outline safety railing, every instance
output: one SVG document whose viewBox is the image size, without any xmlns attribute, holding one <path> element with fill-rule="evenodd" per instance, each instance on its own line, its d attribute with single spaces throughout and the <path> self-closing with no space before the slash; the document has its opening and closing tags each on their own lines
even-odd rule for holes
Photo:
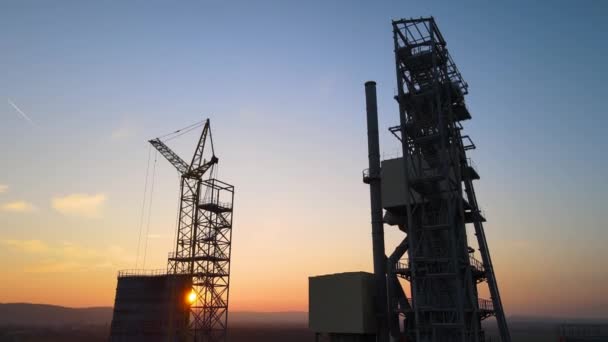
<svg viewBox="0 0 608 342">
<path fill-rule="evenodd" d="M 472 150 L 476 148 L 476 146 L 470 137 L 471 136 L 465 135 L 461 137 L 462 139 L 462 144 L 464 148 L 465 151 L 470 150 Z"/>
<path fill-rule="evenodd" d="M 409 260 L 408 258 L 404 258 L 398 261 L 397 261 L 395 270 L 398 271 L 403 271 L 408 270 L 410 266 Z"/>
<path fill-rule="evenodd" d="M 184 256 L 185 255 L 177 255 L 177 253 L 175 252 L 169 252 L 168 255 L 168 259 L 179 259 L 190 258 L 190 256 L 189 254 Z"/>
<path fill-rule="evenodd" d="M 121 270 L 117 273 L 119 278 L 124 277 L 132 277 L 139 276 L 143 277 L 152 276 L 162 276 L 167 274 L 167 273 L 166 269 L 154 269 L 150 270 L 138 269 L 130 269 L 126 270 Z"/>
<path fill-rule="evenodd" d="M 401 260 L 397 261 L 395 268 L 397 271 L 401 271 L 409 269 L 411 265 L 410 264 L 409 258 L 405 257 L 407 258 L 402 258 Z M 472 256 L 469 256 L 469 262 L 472 267 L 481 272 L 483 272 L 484 268 L 483 263 Z"/>
<path fill-rule="evenodd" d="M 469 257 L 469 262 L 472 267 L 476 270 L 480 272 L 484 272 L 484 268 L 483 263 L 472 256 Z"/>
<path fill-rule="evenodd" d="M 370 177 L 370 173 L 369 169 L 364 169 L 362 172 L 362 177 L 364 182 L 367 183 Z"/>
<path fill-rule="evenodd" d="M 447 54 L 448 60 L 448 76 L 452 82 L 453 82 L 457 83 L 462 92 L 463 96 L 468 94 L 468 85 L 462 76 L 451 56 L 448 52 Z"/>
<path fill-rule="evenodd" d="M 233 209 L 232 208 L 232 203 L 230 202 L 222 202 L 216 199 L 210 198 L 203 198 L 200 202 L 199 206 L 212 206 L 227 210 Z"/>
<path fill-rule="evenodd" d="M 478 299 L 478 306 L 480 311 L 494 311 L 493 303 L 491 300 L 485 299 L 480 299 L 482 298 Z"/>
</svg>

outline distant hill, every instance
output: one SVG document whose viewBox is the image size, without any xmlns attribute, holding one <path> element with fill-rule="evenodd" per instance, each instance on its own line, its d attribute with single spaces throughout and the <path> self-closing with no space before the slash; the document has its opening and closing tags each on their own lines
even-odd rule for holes
<svg viewBox="0 0 608 342">
<path fill-rule="evenodd" d="M 72 308 L 52 305 L 23 303 L 8 303 L 6 304 L 0 304 L 0 326 L 19 326 L 23 325 L 44 327 L 53 326 L 105 325 L 109 325 L 111 323 L 113 307 Z M 252 324 L 283 325 L 290 324 L 303 325 L 307 324 L 308 316 L 307 312 L 230 312 L 229 319 L 230 324 L 245 325 Z"/>
<path fill-rule="evenodd" d="M 535 323 L 558 324 L 608 324 L 608 317 L 603 318 L 599 317 L 568 317 L 546 316 L 532 316 L 515 315 L 507 317 L 509 322 L 526 323 L 534 322 Z"/>
<path fill-rule="evenodd" d="M 229 323 L 241 325 L 252 324 L 260 325 L 267 324 L 278 324 L 283 325 L 290 324 L 307 325 L 308 321 L 308 312 L 237 312 L 229 312 Z"/>
<path fill-rule="evenodd" d="M 112 307 L 70 308 L 52 305 L 23 303 L 9 303 L 7 304 L 0 304 L 0 325 L 53 326 L 78 325 L 96 325 L 109 324 L 112 317 Z"/>
<path fill-rule="evenodd" d="M 0 326 L 29 326 L 48 327 L 94 325 L 110 325 L 113 309 L 112 307 L 73 308 L 51 305 L 23 303 L 0 304 Z M 308 321 L 308 312 L 242 312 L 237 311 L 229 313 L 229 324 L 238 326 L 261 325 L 293 325 L 306 326 Z M 553 327 L 561 323 L 593 323 L 608 324 L 608 319 L 574 318 L 539 317 L 529 316 L 510 316 L 508 320 L 514 328 L 519 327 L 525 327 L 531 324 L 535 326 L 549 326 Z M 486 322 L 491 330 L 495 323 L 491 320 Z"/>
</svg>

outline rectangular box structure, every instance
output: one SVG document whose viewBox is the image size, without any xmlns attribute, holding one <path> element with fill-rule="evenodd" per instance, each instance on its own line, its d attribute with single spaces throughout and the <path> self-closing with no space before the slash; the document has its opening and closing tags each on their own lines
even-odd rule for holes
<svg viewBox="0 0 608 342">
<path fill-rule="evenodd" d="M 404 166 L 404 161 L 402 157 L 384 160 L 381 163 L 381 181 L 382 203 L 383 208 L 388 209 L 397 209 L 406 207 L 406 192 Z M 420 203 L 423 201 L 419 191 L 431 190 L 440 192 L 448 189 L 447 182 L 455 182 L 454 170 L 450 170 L 447 180 L 428 164 L 426 160 L 408 158 L 408 175 L 411 187 L 411 194 L 410 203 Z M 431 183 L 436 185 L 437 188 L 428 188 Z M 441 198 L 447 195 L 440 195 Z"/>
<path fill-rule="evenodd" d="M 188 295 L 192 288 L 192 278 L 187 276 L 157 273 L 152 271 L 144 271 L 130 272 L 126 271 L 119 273 L 115 301 L 110 337 L 110 341 L 114 342 L 131 341 L 185 341 L 189 319 L 189 312 Z"/>
<path fill-rule="evenodd" d="M 383 208 L 393 208 L 405 206 L 405 192 L 404 165 L 402 158 L 396 158 L 394 159 L 383 160 L 381 163 L 381 182 L 382 204 Z"/>
<path fill-rule="evenodd" d="M 309 277 L 309 328 L 317 333 L 362 334 L 376 334 L 376 328 L 374 302 L 374 274 L 363 272 L 349 272 L 343 273 Z"/>
</svg>

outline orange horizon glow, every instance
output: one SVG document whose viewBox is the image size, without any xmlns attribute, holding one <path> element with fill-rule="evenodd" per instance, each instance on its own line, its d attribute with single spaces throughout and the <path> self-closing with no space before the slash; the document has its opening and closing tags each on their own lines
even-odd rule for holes
<svg viewBox="0 0 608 342">
<path fill-rule="evenodd" d="M 608 318 L 608 226 L 605 219 L 608 167 L 606 130 L 605 81 L 607 48 L 600 44 L 608 27 L 607 1 L 499 3 L 468 4 L 396 0 L 379 2 L 300 1 L 188 1 L 175 6 L 166 3 L 143 7 L 134 2 L 68 1 L 0 1 L 0 40 L 5 50 L 0 56 L 0 254 L 0 303 L 24 302 L 72 307 L 113 307 L 119 269 L 167 269 L 169 253 L 176 251 L 180 187 L 180 172 L 147 142 L 161 136 L 174 153 L 190 165 L 202 130 L 186 125 L 210 118 L 213 154 L 219 159 L 212 176 L 234 185 L 234 219 L 231 233 L 229 311 L 307 312 L 309 276 L 373 269 L 369 186 L 362 182 L 362 172 L 368 165 L 365 81 L 377 82 L 378 130 L 382 160 L 400 155 L 403 145 L 389 130 L 401 123 L 391 17 L 434 15 L 467 87 L 466 106 L 472 118 L 461 122 L 462 132 L 472 143 L 465 156 L 476 164 L 475 196 L 487 222 L 483 225 L 506 316 Z M 386 255 L 390 255 L 406 235 L 396 227 L 384 225 Z M 467 242 L 480 260 L 474 228 L 467 223 Z M 478 297 L 488 299 L 487 283 L 480 283 Z M 310 18 L 314 25 L 302 25 L 293 18 Z M 179 304 L 186 308 L 187 294 L 179 292 Z"/>
<path fill-rule="evenodd" d="M 576 296 L 561 296 L 564 290 L 574 293 L 581 285 L 574 282 L 561 284 L 559 288 L 552 284 L 553 279 L 545 279 L 532 267 L 521 269 L 521 260 L 512 259 L 509 266 L 497 252 L 495 264 L 499 283 L 507 316 L 521 315 L 532 316 L 585 317 L 605 317 L 599 307 L 605 305 L 606 299 L 595 294 L 604 290 L 600 286 L 596 287 L 591 283 L 586 285 L 587 290 L 578 292 Z M 0 302 L 19 302 L 56 305 L 70 307 L 112 307 L 114 301 L 116 278 L 114 272 L 108 271 L 101 274 L 81 278 L 76 274 L 56 278 L 49 274 L 41 275 L 30 275 L 30 281 L 24 281 L 24 273 L 13 272 L 0 286 Z M 243 275 L 235 272 L 230 294 L 230 310 L 242 312 L 308 312 L 308 301 L 307 288 L 308 274 L 301 274 L 300 278 L 285 278 L 282 282 L 260 279 L 244 281 Z M 489 298 L 488 292 L 482 289 L 480 297 Z M 192 291 L 185 298 L 191 302 Z M 330 272 L 318 272 L 312 274 L 325 274 Z M 249 286 L 257 282 L 257 287 Z M 597 279 L 601 282 L 606 279 Z"/>
</svg>

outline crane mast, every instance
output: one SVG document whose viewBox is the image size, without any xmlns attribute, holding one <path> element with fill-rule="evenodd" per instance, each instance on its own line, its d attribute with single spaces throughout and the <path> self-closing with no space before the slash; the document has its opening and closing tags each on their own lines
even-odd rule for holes
<svg viewBox="0 0 608 342">
<path fill-rule="evenodd" d="M 206 342 L 225 341 L 228 315 L 228 307 L 234 187 L 213 177 L 214 169 L 219 160 L 215 155 L 210 127 L 210 122 L 207 118 L 190 164 L 188 164 L 158 138 L 150 140 L 149 143 L 175 167 L 181 176 L 180 185 L 181 192 L 175 250 L 168 255 L 168 274 L 192 276 L 192 289 L 188 327 L 186 334 L 187 340 Z M 209 159 L 205 158 L 208 140 L 210 149 Z"/>
</svg>

